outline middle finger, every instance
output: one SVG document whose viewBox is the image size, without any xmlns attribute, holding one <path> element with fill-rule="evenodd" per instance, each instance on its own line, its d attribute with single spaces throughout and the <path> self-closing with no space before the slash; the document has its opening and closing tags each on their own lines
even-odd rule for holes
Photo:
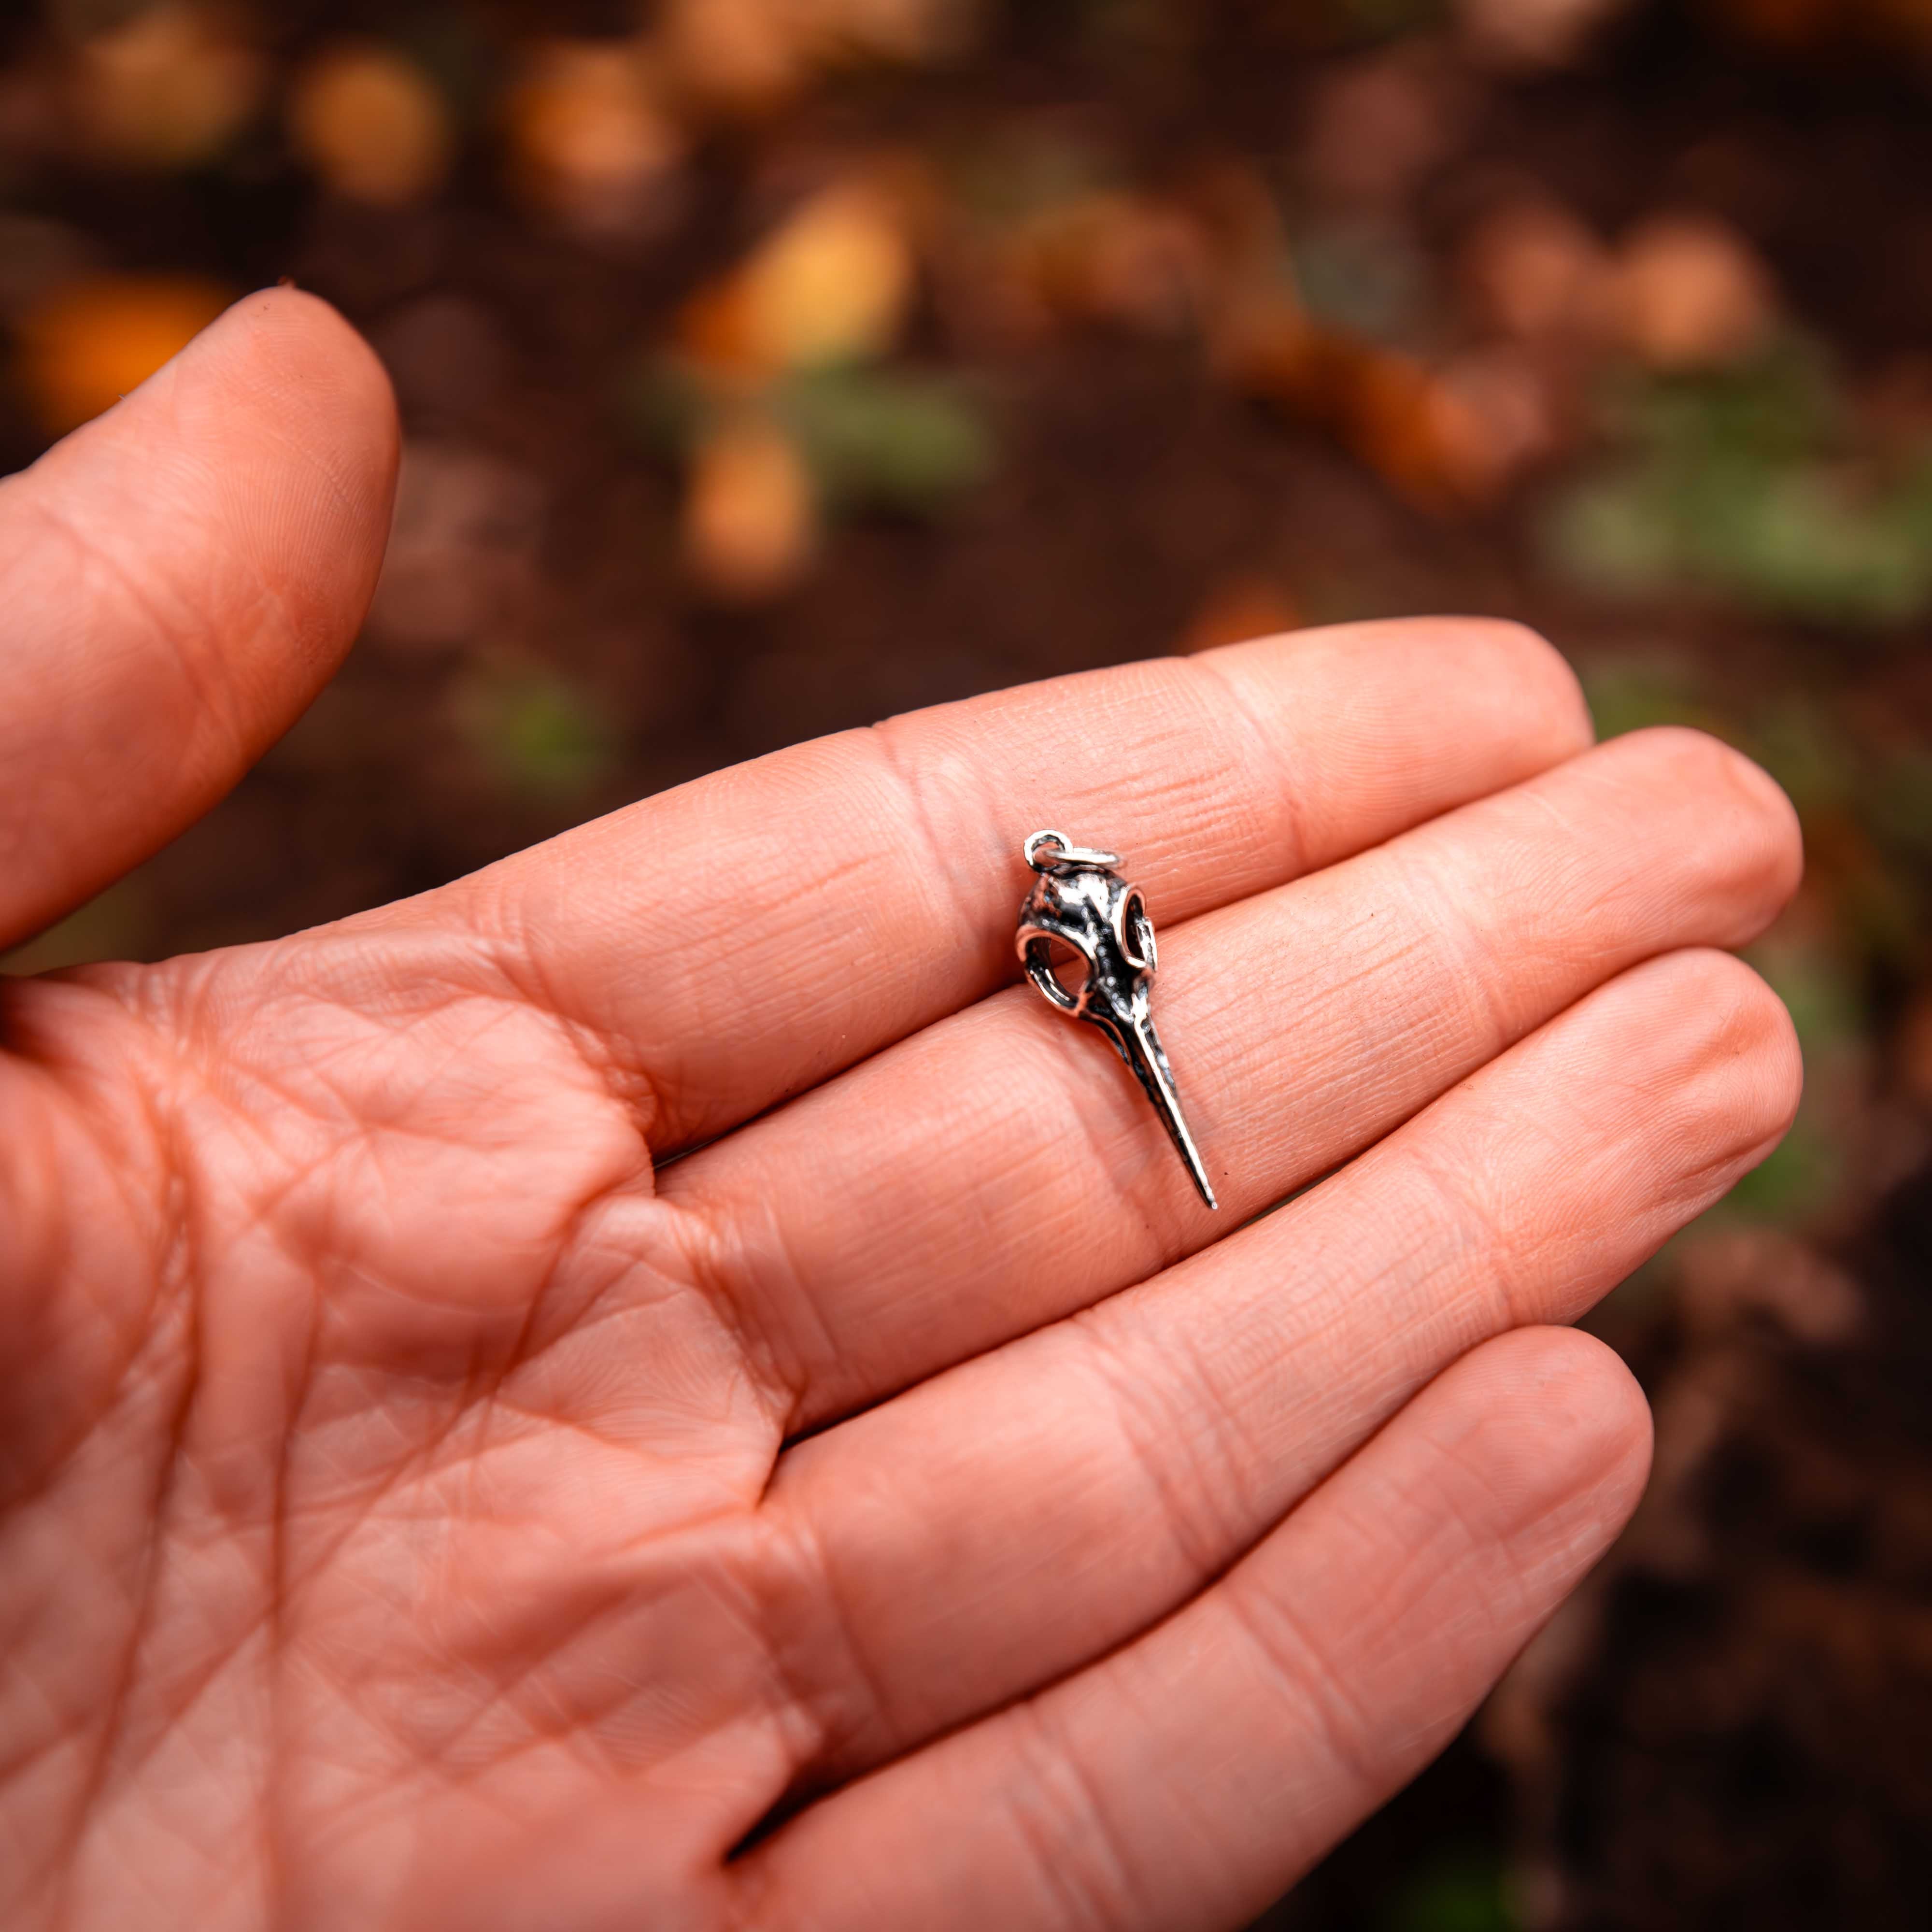
<svg viewBox="0 0 1932 1932">
<path fill-rule="evenodd" d="M 1632 734 L 1318 874 L 1197 919 L 1163 936 L 1155 1012 L 1222 1208 L 1205 1211 L 1132 1077 L 1089 1028 L 1070 1025 L 1022 986 L 982 1000 L 660 1175 L 661 1195 L 692 1210 L 702 1270 L 728 1294 L 794 1402 L 791 1429 L 812 1427 L 1147 1278 L 1378 1140 L 1442 1092 L 1610 976 L 1660 951 L 1744 943 L 1766 925 L 1796 884 L 1799 851 L 1789 802 L 1758 768 L 1706 736 L 1670 729 Z"/>
</svg>

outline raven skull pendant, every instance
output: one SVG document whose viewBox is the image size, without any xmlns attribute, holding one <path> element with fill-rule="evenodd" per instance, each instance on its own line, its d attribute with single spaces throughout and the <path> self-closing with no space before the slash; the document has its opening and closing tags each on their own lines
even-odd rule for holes
<svg viewBox="0 0 1932 1932">
<path fill-rule="evenodd" d="M 1110 1040 L 1146 1093 L 1208 1208 L 1219 1204 L 1180 1108 L 1172 1071 L 1151 1019 L 1149 986 L 1156 967 L 1156 940 L 1139 892 L 1112 869 L 1121 862 L 1115 854 L 1074 847 L 1060 832 L 1043 829 L 1025 839 L 1023 856 L 1036 877 L 1021 908 L 1016 938 L 1019 955 L 1031 983 L 1060 1012 L 1096 1026 Z M 1084 974 L 1076 991 L 1064 982 L 1054 968 L 1056 944 L 1077 954 Z"/>
</svg>

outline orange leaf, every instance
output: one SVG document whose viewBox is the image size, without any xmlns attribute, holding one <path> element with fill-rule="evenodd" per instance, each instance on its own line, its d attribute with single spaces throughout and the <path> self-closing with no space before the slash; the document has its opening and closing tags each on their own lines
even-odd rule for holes
<svg viewBox="0 0 1932 1932">
<path fill-rule="evenodd" d="M 681 532 L 686 562 L 695 576 L 715 594 L 732 602 L 753 602 L 776 595 L 795 581 L 809 560 L 816 536 L 815 507 L 811 479 L 802 454 L 778 426 L 754 415 L 730 421 L 700 443 L 694 456 Z"/>
<path fill-rule="evenodd" d="M 1190 620 L 1175 648 L 1178 654 L 1187 655 L 1298 628 L 1303 620 L 1292 596 L 1271 577 L 1247 573 L 1226 578 L 1213 586 Z"/>
<path fill-rule="evenodd" d="M 51 435 L 63 434 L 112 406 L 181 350 L 230 304 L 230 294 L 209 282 L 188 277 L 107 275 L 64 284 L 42 301 L 20 324 L 20 374 L 35 414 Z"/>
<path fill-rule="evenodd" d="M 296 76 L 289 111 L 290 134 L 298 150 L 329 188 L 345 197 L 382 206 L 403 206 L 428 198 L 441 186 L 452 160 L 455 138 L 448 110 L 440 93 L 422 70 L 400 53 L 374 45 L 343 45 L 322 52 Z"/>
</svg>

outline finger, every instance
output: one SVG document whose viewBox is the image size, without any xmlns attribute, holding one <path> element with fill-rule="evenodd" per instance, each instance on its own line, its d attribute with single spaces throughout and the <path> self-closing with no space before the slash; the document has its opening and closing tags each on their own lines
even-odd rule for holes
<svg viewBox="0 0 1932 1932">
<path fill-rule="evenodd" d="M 1416 1390 L 1472 1343 L 1514 1326 L 1571 1319 L 1760 1160 L 1790 1121 L 1800 1076 L 1788 1018 L 1762 981 L 1729 956 L 1699 952 L 1648 962 L 1592 994 L 1316 1190 L 1162 1276 L 796 1446 L 781 1462 L 766 1505 L 780 1546 L 797 1551 L 802 1604 L 835 1604 L 840 1616 L 799 1658 L 800 1694 L 823 1726 L 812 1777 L 831 1779 L 868 1766 L 1080 1666 L 1166 1615 L 1236 1558 Z"/>
<path fill-rule="evenodd" d="M 1049 1932 L 1075 1924 L 1126 1931 L 1235 1927 L 1262 1908 L 1445 1744 L 1510 1659 L 1602 1552 L 1634 1506 L 1648 1464 L 1648 1412 L 1630 1376 L 1601 1345 L 1573 1332 L 1540 1328 L 1492 1340 L 1444 1373 L 1216 1587 L 1133 1646 L 1076 1677 L 824 1802 L 741 1862 L 742 1922 L 762 1932 L 898 1925 Z"/>
<path fill-rule="evenodd" d="M 1022 986 L 956 1016 L 662 1174 L 663 1196 L 692 1208 L 705 1274 L 728 1289 L 799 1429 L 850 1410 L 1148 1276 L 1336 1165 L 1612 973 L 1674 946 L 1740 944 L 1762 928 L 1796 885 L 1801 854 L 1790 806 L 1756 768 L 1707 737 L 1672 730 L 1626 737 L 1315 876 L 1163 934 L 1156 1008 L 1187 1107 L 1223 1201 L 1219 1216 L 1205 1212 L 1136 1083 L 1090 1030 L 1069 1024 Z"/>
<path fill-rule="evenodd" d="M 632 1089 L 658 1154 L 711 1136 L 1010 980 L 1023 837 L 1048 824 L 1124 848 L 1160 915 L 1171 919 L 1240 898 L 1558 762 L 1588 744 L 1590 730 L 1571 674 L 1548 646 L 1514 626 L 1430 620 L 1294 634 L 1187 659 L 1136 664 L 933 710 L 790 749 L 664 794 L 486 871 L 430 900 L 380 915 L 382 922 L 472 930 L 519 982 L 598 1042 Z"/>
<path fill-rule="evenodd" d="M 39 928 L 158 848 L 209 807 L 302 710 L 350 646 L 371 592 L 388 530 L 397 436 L 388 382 L 373 354 L 335 312 L 312 297 L 278 289 L 245 298 L 114 410 L 58 444 L 30 469 L 0 482 L 0 609 L 4 609 L 4 703 L 0 712 L 0 946 Z"/>
</svg>

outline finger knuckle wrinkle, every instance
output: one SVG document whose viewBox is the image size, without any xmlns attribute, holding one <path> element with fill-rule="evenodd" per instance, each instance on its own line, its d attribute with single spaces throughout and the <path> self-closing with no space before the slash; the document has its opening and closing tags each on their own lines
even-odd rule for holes
<svg viewBox="0 0 1932 1932">
<path fill-rule="evenodd" d="M 1020 1756 L 1028 1774 L 1009 1784 L 1009 1813 L 1046 1892 L 1052 1898 L 1064 1924 L 1082 1932 L 1114 1932 L 1136 1922 L 1139 1892 L 1126 1845 L 1108 1815 L 1103 1795 L 1082 1760 L 1077 1747 L 1065 1742 L 1042 1704 L 1020 1706 Z"/>
<path fill-rule="evenodd" d="M 1252 1500 L 1242 1494 L 1243 1445 L 1226 1436 L 1222 1421 L 1228 1406 L 1193 1350 L 1178 1344 L 1166 1359 L 1165 1375 L 1150 1377 L 1109 1340 L 1105 1318 L 1096 1313 L 1075 1322 L 1092 1346 L 1088 1364 L 1108 1406 L 1117 1435 L 1187 1575 L 1197 1581 L 1211 1575 L 1243 1538 L 1242 1525 L 1252 1512 Z"/>
<path fill-rule="evenodd" d="M 1227 1592 L 1226 1604 L 1239 1634 L 1245 1637 L 1258 1665 L 1288 1711 L 1294 1712 L 1343 1777 L 1368 1789 L 1379 1783 L 1380 1770 L 1372 1742 L 1378 1729 L 1352 1691 L 1353 1660 L 1318 1635 L 1316 1622 L 1300 1613 L 1280 1589 L 1264 1592 L 1237 1588 Z M 1364 1651 L 1373 1648 L 1381 1634 L 1370 1621 L 1358 1625 L 1350 1634 L 1354 1643 Z"/>
<path fill-rule="evenodd" d="M 840 1571 L 812 1520 L 804 1514 L 766 1511 L 758 1527 L 763 1595 L 770 1609 L 768 1647 L 778 1708 L 792 1733 L 794 1768 L 800 1772 L 839 1763 L 854 1751 L 862 1738 L 887 1732 L 887 1701 L 842 1590 Z M 800 1629 L 811 1633 L 805 1642 L 782 1640 L 775 1633 Z"/>
</svg>

